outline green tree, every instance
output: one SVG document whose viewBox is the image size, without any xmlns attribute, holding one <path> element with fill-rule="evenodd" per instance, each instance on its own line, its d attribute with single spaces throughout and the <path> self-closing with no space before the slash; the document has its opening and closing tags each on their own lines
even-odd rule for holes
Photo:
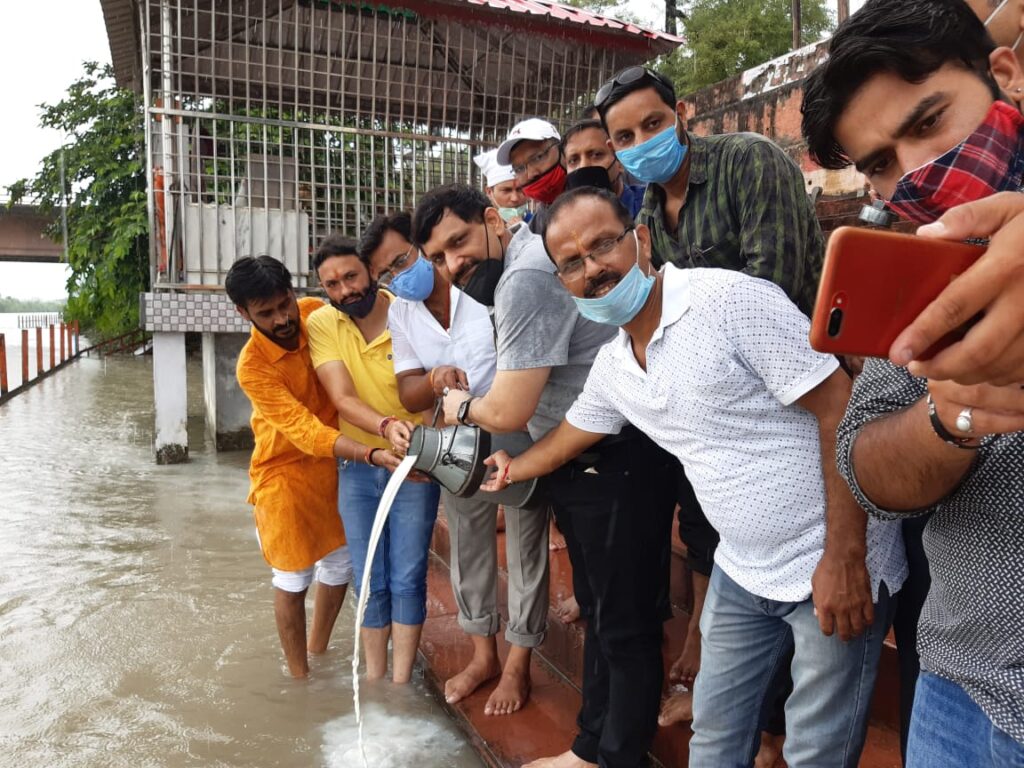
<svg viewBox="0 0 1024 768">
<path fill-rule="evenodd" d="M 60 131 L 68 137 L 63 146 L 45 157 L 36 176 L 18 181 L 8 188 L 12 203 L 35 202 L 44 212 L 56 214 L 66 205 L 69 267 L 67 315 L 98 336 L 107 337 L 138 327 L 138 295 L 148 288 L 149 272 L 143 120 L 140 104 L 133 93 L 116 87 L 111 66 L 86 61 L 83 76 L 71 84 L 64 98 L 57 104 L 42 104 L 40 125 Z M 62 241 L 59 215 L 51 235 Z"/>
<path fill-rule="evenodd" d="M 19 299 L 11 297 L 0 295 L 0 313 L 60 312 L 65 306 L 64 300 Z"/>
<path fill-rule="evenodd" d="M 680 94 L 689 93 L 727 78 L 784 54 L 792 48 L 792 0 L 692 0 L 686 3 L 679 3 L 683 15 L 680 32 L 686 39 L 686 45 L 659 62 L 659 70 L 673 80 Z M 804 0 L 801 4 L 801 44 L 808 44 L 817 40 L 834 27 L 832 15 L 824 0 Z"/>
</svg>

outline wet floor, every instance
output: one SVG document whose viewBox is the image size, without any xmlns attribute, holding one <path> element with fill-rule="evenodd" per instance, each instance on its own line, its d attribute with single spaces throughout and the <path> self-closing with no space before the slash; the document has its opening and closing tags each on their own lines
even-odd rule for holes
<svg viewBox="0 0 1024 768">
<path fill-rule="evenodd" d="M 152 461 L 152 384 L 149 358 L 82 359 L 0 407 L 0 767 L 71 766 L 358 766 L 349 672 L 354 600 L 347 599 L 327 655 L 312 660 L 310 680 L 296 683 L 286 675 L 273 621 L 269 571 L 259 553 L 247 504 L 246 453 L 215 454 L 204 439 L 198 366 L 189 369 L 191 463 L 159 468 Z M 483 765 L 418 678 L 412 686 L 364 685 L 366 752 L 370 768 L 469 768 Z"/>
</svg>

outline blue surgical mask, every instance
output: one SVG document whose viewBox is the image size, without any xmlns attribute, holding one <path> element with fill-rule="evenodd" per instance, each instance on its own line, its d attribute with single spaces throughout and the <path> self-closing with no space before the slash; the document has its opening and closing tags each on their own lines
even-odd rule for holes
<svg viewBox="0 0 1024 768">
<path fill-rule="evenodd" d="M 408 268 L 394 276 L 387 288 L 394 294 L 400 298 L 415 302 L 423 301 L 430 295 L 434 287 L 435 271 L 434 265 L 420 254 L 414 263 Z"/>
<path fill-rule="evenodd" d="M 669 180 L 679 171 L 687 152 L 687 146 L 681 143 L 677 136 L 678 116 L 675 123 L 641 144 L 617 151 L 616 156 L 626 171 L 640 182 L 660 184 Z"/>
<path fill-rule="evenodd" d="M 633 320 L 645 304 L 653 287 L 655 280 L 654 275 L 644 276 L 639 267 L 639 242 L 634 231 L 637 253 L 637 261 L 627 273 L 619 281 L 612 290 L 603 296 L 589 299 L 572 297 L 582 317 L 594 322 L 621 327 Z"/>
</svg>

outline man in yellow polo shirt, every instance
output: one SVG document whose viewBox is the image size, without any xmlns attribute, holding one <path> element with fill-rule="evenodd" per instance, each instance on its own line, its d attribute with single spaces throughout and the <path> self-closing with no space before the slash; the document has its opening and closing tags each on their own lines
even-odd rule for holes
<svg viewBox="0 0 1024 768">
<path fill-rule="evenodd" d="M 373 447 L 407 449 L 412 425 L 422 421 L 421 415 L 410 413 L 401 404 L 393 365 L 391 336 L 386 326 L 391 295 L 378 290 L 365 263 L 361 261 L 351 243 L 336 235 L 323 240 L 313 262 L 331 303 L 311 314 L 308 323 L 311 358 L 317 374 L 339 414 L 341 433 Z M 388 640 L 393 646 L 392 678 L 397 684 L 409 681 L 426 612 L 426 577 L 428 548 L 438 507 L 439 487 L 432 483 L 407 481 L 400 487 L 372 563 L 368 604 L 361 631 L 368 679 L 382 678 L 386 673 Z M 367 559 L 370 533 L 376 510 L 389 478 L 388 471 L 343 459 L 339 461 L 338 507 L 350 542 L 357 583 L 361 584 Z"/>
<path fill-rule="evenodd" d="M 255 440 L 250 469 L 250 496 L 263 556 L 272 567 L 277 627 L 290 672 L 295 678 L 308 676 L 305 606 L 305 595 L 318 564 L 318 578 L 308 652 L 324 653 L 353 570 L 344 531 L 336 509 L 337 488 L 336 457 L 346 457 L 393 469 L 399 459 L 388 451 L 376 450 L 342 435 L 334 426 L 338 415 L 312 368 L 305 327 L 306 318 L 324 303 L 314 298 L 296 299 L 288 270 L 278 261 L 268 256 L 240 258 L 227 274 L 224 288 L 242 316 L 252 324 L 251 337 L 240 353 L 236 378 L 253 405 L 252 424 Z"/>
</svg>

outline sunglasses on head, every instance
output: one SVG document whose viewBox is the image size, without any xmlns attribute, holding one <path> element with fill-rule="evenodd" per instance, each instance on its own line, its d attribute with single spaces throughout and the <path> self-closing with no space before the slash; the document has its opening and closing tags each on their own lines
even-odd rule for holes
<svg viewBox="0 0 1024 768">
<path fill-rule="evenodd" d="M 671 84 L 666 81 L 664 77 L 641 66 L 635 65 L 621 70 L 602 86 L 596 93 L 594 104 L 600 110 L 609 99 L 616 86 L 627 86 L 645 80 L 658 83 L 667 87 L 672 88 Z"/>
</svg>

